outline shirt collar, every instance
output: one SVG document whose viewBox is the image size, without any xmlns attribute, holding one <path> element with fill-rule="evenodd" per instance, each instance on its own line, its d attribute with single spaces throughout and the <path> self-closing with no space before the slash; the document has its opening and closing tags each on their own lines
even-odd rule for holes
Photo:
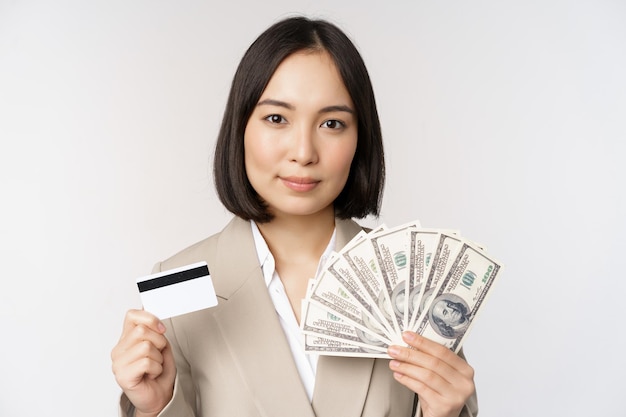
<svg viewBox="0 0 626 417">
<path fill-rule="evenodd" d="M 275 272 L 275 262 L 267 244 L 255 222 L 251 220 L 250 222 L 254 241 L 260 266 L 263 272 L 265 282 L 268 287 Z M 316 277 L 319 274 L 324 265 L 335 249 L 336 243 L 336 228 L 335 228 L 328 244 L 320 259 L 316 273 Z"/>
</svg>

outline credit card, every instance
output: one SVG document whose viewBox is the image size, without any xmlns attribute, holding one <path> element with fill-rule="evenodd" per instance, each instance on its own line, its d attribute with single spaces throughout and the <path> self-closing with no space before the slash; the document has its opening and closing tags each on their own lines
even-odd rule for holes
<svg viewBox="0 0 626 417">
<path fill-rule="evenodd" d="M 206 262 L 199 262 L 193 264 L 141 277 L 136 280 L 141 299 L 144 309 L 161 319 L 164 319 L 212 307 L 218 304 L 210 273 Z"/>
</svg>

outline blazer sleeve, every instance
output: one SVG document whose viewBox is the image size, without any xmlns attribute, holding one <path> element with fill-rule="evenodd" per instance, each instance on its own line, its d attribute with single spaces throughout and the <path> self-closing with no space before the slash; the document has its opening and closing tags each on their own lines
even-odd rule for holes
<svg viewBox="0 0 626 417">
<path fill-rule="evenodd" d="M 167 330 L 166 334 L 174 355 L 177 371 L 175 380 L 173 397 L 159 415 L 159 417 L 194 417 L 197 415 L 196 404 L 196 395 L 191 375 L 191 368 L 181 351 L 180 345 L 176 336 L 176 332 L 172 321 L 169 318 L 165 323 Z"/>
<path fill-rule="evenodd" d="M 467 402 L 459 415 L 459 417 L 476 417 L 477 415 L 477 410 L 476 403 L 470 404 L 470 401 Z M 414 417 L 423 417 L 419 403 L 419 399 L 417 403 L 417 408 Z M 476 413 L 472 412 L 475 411 Z"/>
</svg>

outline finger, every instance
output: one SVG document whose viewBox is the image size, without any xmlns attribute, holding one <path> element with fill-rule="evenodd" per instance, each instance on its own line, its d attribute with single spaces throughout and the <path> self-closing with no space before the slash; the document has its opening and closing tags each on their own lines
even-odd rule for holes
<svg viewBox="0 0 626 417">
<path fill-rule="evenodd" d="M 118 369 L 114 369 L 116 380 L 123 390 L 129 389 L 133 389 L 141 383 L 146 378 L 155 379 L 161 375 L 163 371 L 163 366 L 161 362 L 144 357 L 145 358 L 139 358 Z"/>
<path fill-rule="evenodd" d="M 404 384 L 408 389 L 417 393 L 420 400 L 421 413 L 417 413 L 421 416 L 430 416 L 434 415 L 449 416 L 460 416 L 465 403 L 465 401 L 462 397 L 454 398 L 443 396 L 418 381 L 411 380 L 410 378 L 404 377 L 408 384 L 401 380 L 396 378 L 399 382 Z"/>
<path fill-rule="evenodd" d="M 437 358 L 458 372 L 464 375 L 465 377 L 473 379 L 474 375 L 473 368 L 462 358 L 448 348 L 413 332 L 405 331 L 402 335 L 404 341 L 418 352 L 422 352 L 433 357 Z"/>
<path fill-rule="evenodd" d="M 151 342 L 157 349 L 162 350 L 167 344 L 167 340 L 164 334 L 157 332 L 150 328 L 146 326 L 142 325 L 137 325 L 130 333 L 127 338 L 129 341 L 133 341 L 137 343 L 144 341 Z"/>
<path fill-rule="evenodd" d="M 393 359 L 389 365 L 394 372 L 394 378 L 407 387 L 417 393 L 423 398 L 443 404 L 444 403 L 454 407 L 464 403 L 475 390 L 473 379 L 473 369 L 462 359 L 445 347 L 441 345 L 414 334 L 405 335 L 405 340 L 411 347 L 390 346 L 388 352 Z M 453 362 L 461 371 L 448 363 Z M 460 359 L 460 365 L 455 359 Z"/>
<path fill-rule="evenodd" d="M 431 370 L 396 360 L 392 360 L 389 365 L 393 372 L 394 379 L 409 389 L 417 394 L 424 404 L 437 410 L 445 415 L 457 415 L 467 400 L 475 391 L 473 380 L 469 380 L 458 373 L 456 374 L 457 378 L 450 382 Z"/>
<path fill-rule="evenodd" d="M 128 358 L 131 357 L 136 350 L 133 350 L 138 346 L 152 346 L 155 350 L 160 351 L 168 344 L 166 337 L 142 325 L 138 325 L 120 340 L 111 352 L 111 358 L 113 362 L 124 362 L 124 357 Z"/>
<path fill-rule="evenodd" d="M 391 369 L 413 379 L 421 381 L 437 392 L 442 394 L 450 390 L 451 386 L 457 386 L 464 391 L 473 389 L 473 368 L 446 347 L 414 334 L 405 335 L 406 340 L 412 347 L 389 346 L 388 353 L 395 360 L 390 363 Z"/>
<path fill-rule="evenodd" d="M 153 366 L 152 362 L 161 365 L 163 364 L 164 358 L 161 351 L 155 347 L 152 343 L 145 341 L 135 345 L 114 360 L 112 366 L 114 375 L 126 375 L 125 379 L 140 380 L 145 373 L 152 377 L 157 377 L 150 370 Z M 147 369 L 137 369 L 138 364 L 143 364 Z M 136 372 L 144 372 L 140 374 L 136 374 Z"/>
<path fill-rule="evenodd" d="M 449 389 L 454 375 L 450 368 L 443 364 L 436 364 L 433 369 L 429 363 L 430 359 L 427 355 L 415 352 L 408 348 L 400 348 L 396 356 L 396 350 L 390 349 L 392 353 L 392 357 L 397 356 L 397 359 L 392 360 L 389 364 L 390 369 L 394 372 L 394 377 L 416 392 L 424 394 L 424 388 L 427 388 L 441 395 Z"/>
<path fill-rule="evenodd" d="M 164 340 L 156 335 L 163 335 L 166 329 L 164 325 L 157 317 L 150 313 L 143 310 L 129 310 L 126 315 L 124 321 L 122 334 L 118 343 L 119 347 L 126 349 L 138 340 L 151 340 L 157 346 L 164 347 Z"/>
<path fill-rule="evenodd" d="M 442 359 L 409 347 L 393 346 L 389 348 L 388 352 L 391 357 L 401 363 L 395 364 L 397 370 L 416 377 L 418 376 L 413 374 L 418 370 L 412 368 L 417 368 L 431 372 L 448 382 L 452 382 L 460 376 L 464 378 L 465 376 L 461 374 Z"/>
<path fill-rule="evenodd" d="M 410 390 L 418 394 L 419 398 L 428 402 L 441 401 L 442 395 L 440 391 L 441 387 L 437 390 L 432 387 L 433 382 L 424 372 L 424 375 L 419 375 L 419 371 L 416 373 L 408 374 L 405 367 L 402 366 L 403 363 L 398 361 L 392 360 L 390 363 L 390 368 L 393 372 L 394 379 L 405 386 Z"/>
<path fill-rule="evenodd" d="M 128 332 L 138 325 L 143 325 L 151 329 L 156 332 L 161 334 L 165 333 L 166 329 L 164 324 L 154 315 L 144 310 L 139 310 L 133 309 L 128 311 L 126 315 L 123 326 L 122 337 Z"/>
<path fill-rule="evenodd" d="M 128 364 L 137 360 L 141 358 L 148 358 L 155 361 L 162 363 L 163 361 L 163 356 L 161 350 L 159 349 L 149 341 L 143 341 L 136 344 L 119 356 L 116 361 L 116 365 L 121 366 Z"/>
<path fill-rule="evenodd" d="M 135 346 L 144 342 L 147 342 L 155 346 L 157 350 L 162 350 L 167 344 L 167 339 L 163 334 L 157 333 L 143 325 L 138 325 L 121 338 L 117 345 L 113 349 L 111 355 L 112 360 L 115 360 L 130 350 Z"/>
</svg>

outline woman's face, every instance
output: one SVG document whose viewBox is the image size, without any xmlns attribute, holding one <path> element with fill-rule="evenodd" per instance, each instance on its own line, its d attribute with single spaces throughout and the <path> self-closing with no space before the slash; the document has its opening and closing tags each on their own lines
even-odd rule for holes
<svg viewBox="0 0 626 417">
<path fill-rule="evenodd" d="M 293 53 L 279 65 L 263 93 L 246 126 L 244 138 L 245 165 L 248 178 L 254 189 L 268 205 L 273 216 L 290 215 L 309 215 L 332 209 L 333 202 L 343 188 L 347 180 L 357 144 L 357 119 L 352 101 L 332 60 L 326 52 L 307 52 Z"/>
</svg>

